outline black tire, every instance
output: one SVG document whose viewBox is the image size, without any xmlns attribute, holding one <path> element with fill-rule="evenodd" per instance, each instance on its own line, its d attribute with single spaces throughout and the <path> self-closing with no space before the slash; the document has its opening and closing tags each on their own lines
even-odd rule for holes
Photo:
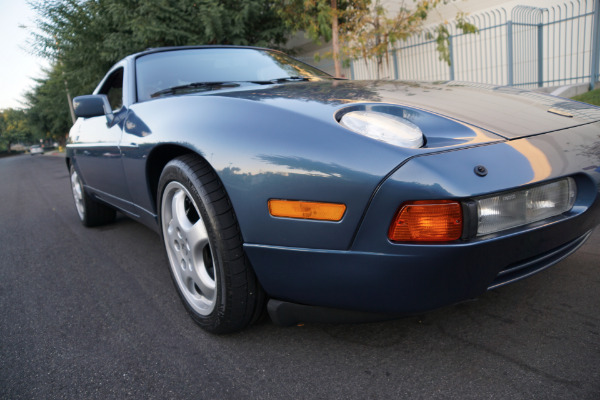
<svg viewBox="0 0 600 400">
<path fill-rule="evenodd" d="M 182 302 L 194 321 L 207 331 L 213 333 L 227 333 L 241 330 L 256 321 L 264 311 L 264 293 L 243 250 L 243 241 L 235 213 L 223 185 L 208 163 L 196 155 L 185 155 L 174 159 L 165 166 L 160 177 L 157 195 L 157 206 L 161 236 L 169 259 L 171 276 Z"/>
<path fill-rule="evenodd" d="M 81 179 L 72 164 L 70 167 L 70 174 L 72 190 L 76 208 L 80 220 L 84 226 L 89 227 L 99 226 L 113 222 L 116 216 L 116 210 L 93 199 L 85 190 Z"/>
</svg>

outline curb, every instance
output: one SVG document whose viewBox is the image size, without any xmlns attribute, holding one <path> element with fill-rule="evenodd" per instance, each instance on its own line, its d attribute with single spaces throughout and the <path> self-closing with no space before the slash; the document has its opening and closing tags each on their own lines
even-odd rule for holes
<svg viewBox="0 0 600 400">
<path fill-rule="evenodd" d="M 48 152 L 44 153 L 45 156 L 62 157 L 66 157 L 66 153 L 64 152 L 54 151 L 50 151 L 52 152 Z"/>
<path fill-rule="evenodd" d="M 588 81 L 587 83 L 582 83 L 567 85 L 550 87 L 536 88 L 531 90 L 550 94 L 554 96 L 562 97 L 567 98 L 571 98 L 577 95 L 585 93 L 589 91 L 590 85 Z M 600 82 L 595 85 L 597 87 Z"/>
</svg>

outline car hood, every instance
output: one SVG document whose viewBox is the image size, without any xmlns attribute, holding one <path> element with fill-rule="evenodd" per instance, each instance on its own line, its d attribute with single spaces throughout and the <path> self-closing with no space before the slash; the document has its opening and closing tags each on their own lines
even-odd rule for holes
<svg viewBox="0 0 600 400">
<path fill-rule="evenodd" d="M 527 90 L 501 86 L 494 86 L 453 81 L 432 83 L 425 82 L 379 81 L 351 81 L 327 81 L 294 83 L 264 87 L 246 87 L 227 92 L 211 93 L 211 95 L 233 97 L 268 102 L 279 107 L 292 109 L 299 112 L 313 112 L 315 108 L 310 105 L 327 105 L 338 110 L 344 105 L 358 103 L 387 103 L 424 110 L 457 120 L 489 131 L 506 139 L 514 139 L 568 128 L 594 122 L 600 121 L 600 108 L 583 103 Z M 302 102 L 302 108 L 298 102 Z"/>
</svg>

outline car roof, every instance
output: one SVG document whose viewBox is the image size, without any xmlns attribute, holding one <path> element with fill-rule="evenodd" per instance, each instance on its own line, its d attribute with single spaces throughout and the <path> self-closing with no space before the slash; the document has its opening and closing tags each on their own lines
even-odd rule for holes
<svg viewBox="0 0 600 400">
<path fill-rule="evenodd" d="M 250 49 L 266 51 L 272 51 L 281 53 L 280 51 L 262 47 L 248 46 L 224 45 L 192 45 L 188 46 L 174 46 L 154 48 L 149 48 L 144 51 L 133 54 L 125 58 L 136 58 L 150 54 L 164 52 L 181 50 L 196 49 L 217 49 L 221 48 L 228 49 Z"/>
</svg>

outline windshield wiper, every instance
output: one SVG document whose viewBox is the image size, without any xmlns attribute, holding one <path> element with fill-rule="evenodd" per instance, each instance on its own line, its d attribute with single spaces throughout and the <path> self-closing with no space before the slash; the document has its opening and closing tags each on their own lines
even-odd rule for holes
<svg viewBox="0 0 600 400">
<path fill-rule="evenodd" d="M 284 77 L 273 79 L 268 80 L 265 82 L 274 83 L 295 82 L 311 81 L 309 77 L 299 76 L 287 76 L 289 77 Z"/>
<path fill-rule="evenodd" d="M 173 94 L 184 91 L 207 90 L 207 91 L 216 89 L 227 88 L 232 88 L 240 86 L 241 83 L 250 83 L 262 85 L 275 84 L 289 82 L 299 82 L 310 81 L 310 77 L 296 76 L 289 76 L 274 79 L 255 81 L 234 81 L 212 82 L 196 82 L 164 89 L 151 94 L 150 97 L 153 98 L 168 94 Z"/>
<path fill-rule="evenodd" d="M 311 79 L 310 77 L 298 76 L 290 76 L 286 77 L 277 78 L 273 79 L 261 80 L 250 81 L 250 83 L 253 83 L 262 85 L 266 85 L 282 83 L 289 82 L 299 82 L 310 81 Z"/>
<path fill-rule="evenodd" d="M 209 90 L 213 90 L 218 87 L 219 88 L 231 88 L 240 86 L 240 84 L 236 82 L 195 82 L 187 84 L 168 88 L 156 92 L 151 94 L 150 97 L 153 98 L 161 96 L 167 94 L 174 94 L 178 92 L 189 90 L 200 90 L 204 89 Z"/>
</svg>

